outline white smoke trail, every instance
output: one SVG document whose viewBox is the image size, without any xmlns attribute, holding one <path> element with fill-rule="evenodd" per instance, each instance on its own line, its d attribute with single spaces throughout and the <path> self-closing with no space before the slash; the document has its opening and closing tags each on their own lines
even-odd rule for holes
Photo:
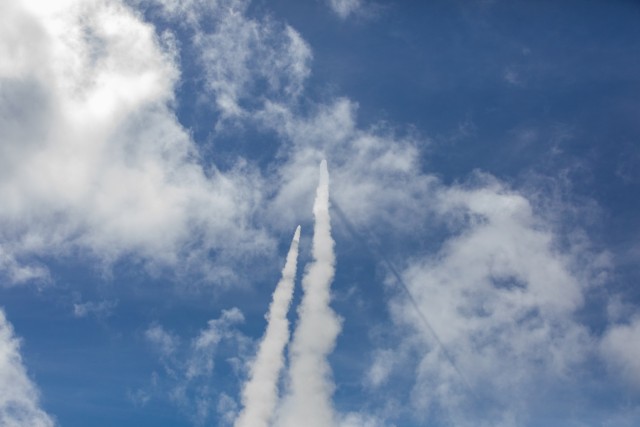
<svg viewBox="0 0 640 427">
<path fill-rule="evenodd" d="M 293 293 L 296 271 L 300 233 L 300 226 L 298 226 L 293 237 L 282 273 L 282 277 L 275 289 L 267 317 L 268 323 L 255 360 L 251 368 L 250 377 L 243 389 L 242 398 L 244 408 L 235 421 L 234 427 L 267 427 L 272 419 L 274 410 L 278 397 L 278 378 L 284 363 L 283 351 L 289 339 L 289 326 L 287 315 Z"/>
<path fill-rule="evenodd" d="M 307 269 L 302 283 L 304 294 L 298 310 L 299 318 L 290 351 L 289 388 L 279 414 L 278 426 L 287 427 L 328 427 L 336 425 L 335 416 L 331 402 L 334 386 L 327 357 L 334 347 L 336 339 L 341 329 L 340 319 L 330 307 L 330 286 L 334 276 L 335 268 L 334 242 L 331 236 L 329 209 L 329 180 L 326 162 L 323 160 L 320 166 L 320 176 L 314 206 L 315 223 L 312 253 L 314 260 Z"/>
</svg>

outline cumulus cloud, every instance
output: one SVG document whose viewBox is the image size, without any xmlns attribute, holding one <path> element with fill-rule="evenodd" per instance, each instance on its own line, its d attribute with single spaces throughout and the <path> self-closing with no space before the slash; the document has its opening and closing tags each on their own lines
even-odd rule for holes
<svg viewBox="0 0 640 427">
<path fill-rule="evenodd" d="M 31 0 L 24 2 L 2 2 L 0 13 L 7 24 L 0 31 L 0 131 L 3 142 L 0 155 L 0 196 L 4 201 L 0 213 L 0 237 L 5 269 L 15 282 L 46 274 L 34 267 L 13 265 L 22 258 L 80 252 L 108 264 L 129 253 L 151 265 L 168 265 L 176 268 L 203 265 L 204 272 L 214 278 L 233 276 L 233 271 L 204 261 L 211 254 L 224 257 L 240 250 L 244 254 L 269 248 L 271 243 L 265 233 L 251 226 L 251 215 L 261 198 L 259 173 L 241 161 L 224 174 L 211 164 L 204 164 L 188 132 L 178 122 L 172 108 L 175 86 L 179 77 L 175 44 L 169 35 L 157 35 L 153 26 L 142 21 L 137 13 L 119 1 L 102 0 L 51 2 Z"/>
<path fill-rule="evenodd" d="M 16 338 L 12 327 L 6 318 L 4 311 L 0 309 L 0 424 L 7 427 L 51 427 L 55 425 L 54 420 L 41 408 L 39 400 L 39 393 L 36 387 L 28 376 L 20 352 L 20 340 Z"/>
<path fill-rule="evenodd" d="M 179 43 L 171 33 L 158 34 L 153 26 L 142 21 L 139 14 L 117 0 L 70 1 L 51 3 L 32 1 L 2 5 L 3 17 L 12 16 L 10 24 L 2 27 L 2 46 L 0 124 L 3 139 L 0 181 L 0 194 L 5 202 L 0 211 L 1 266 L 13 284 L 47 276 L 47 270 L 30 258 L 82 253 L 108 266 L 126 255 L 141 261 L 153 271 L 168 265 L 175 271 L 200 271 L 210 280 L 224 281 L 237 275 L 226 261 L 240 254 L 265 253 L 273 243 L 256 219 L 258 210 L 266 207 L 265 221 L 282 228 L 309 217 L 304 203 L 312 192 L 315 166 L 325 155 L 332 164 L 337 185 L 334 197 L 347 213 L 366 223 L 380 217 L 414 217 L 420 206 L 416 193 L 423 192 L 429 179 L 417 173 L 419 153 L 412 136 L 398 138 L 384 126 L 363 130 L 356 125 L 356 104 L 346 98 L 313 107 L 310 114 L 299 114 L 297 104 L 310 71 L 311 49 L 295 30 L 270 19 L 247 18 L 247 0 L 212 2 L 135 1 L 130 3 L 145 10 L 159 10 L 162 18 L 189 29 L 192 35 Z M 180 49 L 194 53 L 203 75 L 203 93 L 213 101 L 221 118 L 256 124 L 281 136 L 283 165 L 266 182 L 258 168 L 240 158 L 225 172 L 204 162 L 191 136 L 178 122 L 173 109 L 180 72 Z M 393 191 L 394 186 L 409 184 L 406 192 Z"/>
</svg>

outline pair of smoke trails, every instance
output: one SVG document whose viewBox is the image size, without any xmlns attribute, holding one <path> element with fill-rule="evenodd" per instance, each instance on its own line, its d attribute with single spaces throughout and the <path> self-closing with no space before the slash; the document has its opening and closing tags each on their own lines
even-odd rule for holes
<svg viewBox="0 0 640 427">
<path fill-rule="evenodd" d="M 313 209 L 315 221 L 312 251 L 313 261 L 307 268 L 302 281 L 304 294 L 298 310 L 298 322 L 290 348 L 290 362 L 287 393 L 275 414 L 278 403 L 278 382 L 280 373 L 284 365 L 284 350 L 289 340 L 289 326 L 287 315 L 294 289 L 300 232 L 300 225 L 296 230 L 287 257 L 281 280 L 276 287 L 267 317 L 268 323 L 255 360 L 251 367 L 249 380 L 245 384 L 242 394 L 243 409 L 236 420 L 235 427 L 266 427 L 274 422 L 280 427 L 327 427 L 335 425 L 335 421 L 331 401 L 333 386 L 327 357 L 334 347 L 341 327 L 339 318 L 330 307 L 330 286 L 335 273 L 335 257 L 329 213 L 329 179 L 326 162 L 323 160 L 320 166 L 319 182 Z"/>
</svg>

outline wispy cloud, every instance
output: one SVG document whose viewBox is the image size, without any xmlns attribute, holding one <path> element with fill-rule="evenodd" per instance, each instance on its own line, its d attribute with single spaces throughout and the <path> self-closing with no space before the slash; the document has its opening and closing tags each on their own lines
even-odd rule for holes
<svg viewBox="0 0 640 427">
<path fill-rule="evenodd" d="M 154 373 L 149 387 L 136 390 L 129 394 L 134 402 L 143 404 L 154 398 L 169 400 L 188 415 L 194 424 L 202 425 L 222 413 L 225 419 L 233 421 L 238 410 L 234 401 L 218 387 L 214 386 L 214 372 L 221 346 L 233 347 L 233 355 L 228 357 L 226 361 L 234 369 L 241 369 L 250 343 L 249 339 L 236 329 L 236 325 L 244 321 L 244 317 L 237 307 L 221 312 L 220 317 L 209 321 L 206 328 L 200 331 L 197 336 L 189 340 L 181 339 L 174 333 L 157 324 L 150 326 L 145 332 L 145 337 L 158 352 L 162 368 L 161 374 Z"/>
<path fill-rule="evenodd" d="M 247 0 L 227 0 L 220 2 L 189 1 L 185 2 L 137 0 L 143 6 L 160 5 L 164 18 L 178 25 L 188 25 L 195 34 L 191 41 L 204 79 L 204 88 L 211 97 L 220 116 L 221 121 L 247 119 L 250 114 L 260 109 L 265 101 L 294 102 L 301 93 L 310 71 L 309 64 L 312 56 L 310 48 L 297 31 L 291 27 L 269 19 L 250 18 L 246 12 L 251 2 Z"/>
<path fill-rule="evenodd" d="M 101 300 L 103 301 L 95 302 L 91 301 L 76 303 L 73 304 L 73 313 L 75 317 L 82 318 L 91 315 L 101 318 L 111 315 L 113 311 L 118 305 L 118 301 L 112 300 Z"/>
<path fill-rule="evenodd" d="M 20 341 L 14 334 L 13 328 L 6 318 L 4 311 L 0 309 L 0 425 L 10 427 L 51 427 L 55 425 L 53 418 L 46 413 L 40 406 L 38 390 L 29 377 L 20 354 Z"/>
<path fill-rule="evenodd" d="M 640 316 L 636 316 L 627 323 L 614 324 L 609 327 L 604 336 L 600 344 L 600 350 L 605 362 L 615 377 L 640 391 Z"/>
<path fill-rule="evenodd" d="M 346 19 L 352 15 L 359 13 L 363 7 L 363 0 L 327 0 L 328 3 L 331 9 L 338 17 L 342 19 Z"/>
<path fill-rule="evenodd" d="M 446 219 L 454 235 L 446 239 L 437 254 L 415 258 L 401 274 L 417 300 L 419 310 L 428 314 L 431 324 L 450 353 L 448 357 L 439 343 L 433 341 L 418 314 L 402 296 L 392 302 L 393 316 L 398 325 L 408 325 L 416 331 L 406 339 L 420 339 L 422 344 L 413 343 L 425 354 L 418 357 L 414 370 L 416 378 L 411 395 L 413 404 L 418 412 L 448 419 L 452 425 L 494 425 L 502 423 L 526 424 L 533 408 L 527 403 L 532 399 L 538 401 L 547 393 L 553 393 L 570 382 L 569 375 L 593 357 L 592 338 L 587 328 L 575 320 L 574 314 L 582 307 L 588 287 L 593 286 L 586 269 L 594 268 L 592 278 L 597 276 L 599 267 L 594 257 L 590 267 L 583 265 L 577 248 L 561 250 L 551 227 L 536 215 L 529 199 L 486 177 L 474 185 L 443 188 L 433 204 Z M 448 359 L 453 359 L 478 395 L 469 391 Z"/>
<path fill-rule="evenodd" d="M 37 281 L 45 283 L 51 281 L 49 272 L 44 266 L 36 264 L 29 264 L 17 261 L 11 250 L 7 251 L 0 244 L 0 283 L 5 286 L 21 284 Z"/>
</svg>

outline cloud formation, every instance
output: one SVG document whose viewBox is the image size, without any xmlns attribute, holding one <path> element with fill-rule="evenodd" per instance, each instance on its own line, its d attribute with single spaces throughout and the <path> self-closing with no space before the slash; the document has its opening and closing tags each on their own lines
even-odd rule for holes
<svg viewBox="0 0 640 427">
<path fill-rule="evenodd" d="M 627 323 L 617 324 L 611 325 L 605 334 L 600 344 L 600 350 L 611 372 L 620 379 L 636 389 L 640 390 L 640 317 L 636 316 Z"/>
<path fill-rule="evenodd" d="M 242 162 L 223 173 L 212 164 L 204 164 L 188 132 L 178 123 L 173 109 L 175 85 L 180 77 L 174 40 L 169 33 L 156 34 L 153 26 L 140 20 L 139 15 L 120 1 L 103 0 L 51 2 L 33 0 L 22 2 L 2 2 L 0 13 L 4 23 L 0 32 L 0 130 L 3 142 L 0 154 L 0 196 L 4 200 L 0 213 L 1 265 L 15 283 L 46 274 L 40 267 L 28 265 L 31 257 L 82 253 L 107 265 L 130 253 L 151 267 L 167 265 L 175 269 L 202 266 L 203 274 L 217 279 L 234 276 L 233 270 L 205 261 L 212 254 L 223 257 L 262 251 L 272 245 L 265 233 L 251 226 L 250 216 L 261 198 L 259 174 Z"/>
<path fill-rule="evenodd" d="M 51 427 L 55 425 L 54 420 L 41 408 L 39 400 L 39 393 L 36 387 L 28 376 L 20 354 L 20 341 L 14 334 L 13 328 L 6 318 L 4 311 L 0 309 L 0 425 L 8 427 Z"/>
<path fill-rule="evenodd" d="M 538 402 L 571 383 L 571 373 L 584 370 L 584 364 L 593 359 L 593 339 L 588 328 L 576 320 L 575 314 L 583 305 L 588 288 L 597 283 L 595 278 L 606 265 L 606 260 L 593 255 L 585 266 L 576 256 L 575 248 L 562 248 L 550 225 L 537 215 L 528 199 L 490 177 L 480 177 L 476 185 L 442 188 L 438 198 L 433 201 L 440 215 L 447 221 L 452 232 L 436 254 L 415 257 L 401 275 L 418 302 L 419 309 L 428 319 L 446 350 L 424 325 L 414 308 L 401 296 L 392 301 L 393 316 L 399 327 L 404 324 L 414 330 L 405 337 L 420 352 L 414 366 L 415 381 L 411 395 L 416 412 L 441 417 L 447 425 L 526 425 Z M 388 373 L 376 376 L 377 368 L 370 373 L 374 382 L 384 382 Z M 381 353 L 386 357 L 373 366 L 384 366 L 387 354 Z"/>
<path fill-rule="evenodd" d="M 235 402 L 215 385 L 215 366 L 222 353 L 221 347 L 229 347 L 234 349 L 226 360 L 232 369 L 241 369 L 251 341 L 235 327 L 244 321 L 244 317 L 240 309 L 234 308 L 228 310 L 223 310 L 220 317 L 209 321 L 206 328 L 200 331 L 197 336 L 186 341 L 157 324 L 150 326 L 145 332 L 145 338 L 157 350 L 162 366 L 162 375 L 154 373 L 149 387 L 131 393 L 131 398 L 136 402 L 145 403 L 152 398 L 167 399 L 174 404 L 188 416 L 195 425 L 203 425 L 216 416 L 222 417 L 230 424 L 236 416 L 237 409 Z"/>
<path fill-rule="evenodd" d="M 576 318 L 594 281 L 590 273 L 604 263 L 577 244 L 562 245 L 551 223 L 539 216 L 532 198 L 489 176 L 474 177 L 474 185 L 446 185 L 426 170 L 423 153 L 429 139 L 379 123 L 365 128 L 358 123 L 357 103 L 344 97 L 318 103 L 304 98 L 312 52 L 297 30 L 269 18 L 248 17 L 249 0 L 202 1 L 30 0 L 0 3 L 0 199 L 0 268 L 4 285 L 49 279 L 42 258 L 80 254 L 107 265 L 128 256 L 151 269 L 200 270 L 209 280 L 223 281 L 236 275 L 229 258 L 268 253 L 273 243 L 264 228 L 284 229 L 307 218 L 319 160 L 326 157 L 332 165 L 333 198 L 356 225 L 383 232 L 391 243 L 413 241 L 434 224 L 446 226 L 444 242 L 427 242 L 435 252 L 400 253 L 402 275 L 452 355 L 459 373 L 402 298 L 391 300 L 395 331 L 403 338 L 398 348 L 378 348 L 367 379 L 369 386 L 383 388 L 393 380 L 394 371 L 410 365 L 413 415 L 437 414 L 453 425 L 474 425 L 478 409 L 472 392 L 481 389 L 490 409 L 484 418 L 489 425 L 523 424 L 547 391 L 551 395 L 597 352 L 612 372 L 638 385 L 637 318 L 609 326 L 601 342 Z M 337 415 L 330 400 L 333 387 L 326 358 L 340 329 L 338 317 L 328 306 L 334 259 L 328 214 L 328 195 L 317 189 L 314 264 L 308 269 L 298 331 L 291 350 L 291 386 L 282 414 L 283 424 L 307 421 L 311 410 L 318 425 L 375 425 L 375 418 L 357 414 Z M 190 133 L 176 119 L 176 89 L 180 83 L 181 53 L 194 54 L 203 74 L 203 96 L 215 106 L 217 127 L 251 125 L 278 136 L 277 156 L 264 171 L 240 158 L 225 171 L 205 161 Z M 172 379 L 172 399 L 189 407 L 201 419 L 208 418 L 216 404 L 226 420 L 233 420 L 236 408 L 228 395 L 212 403 L 210 390 L 199 380 L 212 377 L 213 354 L 222 340 L 239 336 L 227 330 L 242 319 L 240 311 L 228 311 L 185 347 L 177 336 L 156 325 L 147 331 L 146 338 L 157 345 Z M 160 32 L 130 6 L 155 9 L 168 21 L 192 35 L 179 43 L 171 32 Z M 358 0 L 329 0 L 334 12 L 343 19 L 356 14 L 363 4 Z M 79 305 L 75 311 L 80 316 L 97 307 Z M 467 390 L 459 374 L 463 372 L 472 390 Z"/>
<path fill-rule="evenodd" d="M 204 88 L 213 99 L 221 120 L 231 120 L 249 119 L 251 113 L 261 109 L 265 101 L 293 103 L 299 97 L 310 72 L 309 63 L 312 56 L 310 48 L 295 29 L 267 18 L 259 19 L 247 17 L 247 10 L 251 2 L 247 0 L 229 0 L 209 2 L 195 0 L 182 2 L 166 0 L 138 0 L 139 6 L 146 8 L 159 7 L 162 18 L 181 26 L 187 25 L 193 36 L 184 41 L 189 45 L 184 49 L 193 49 L 204 80 Z"/>
</svg>

